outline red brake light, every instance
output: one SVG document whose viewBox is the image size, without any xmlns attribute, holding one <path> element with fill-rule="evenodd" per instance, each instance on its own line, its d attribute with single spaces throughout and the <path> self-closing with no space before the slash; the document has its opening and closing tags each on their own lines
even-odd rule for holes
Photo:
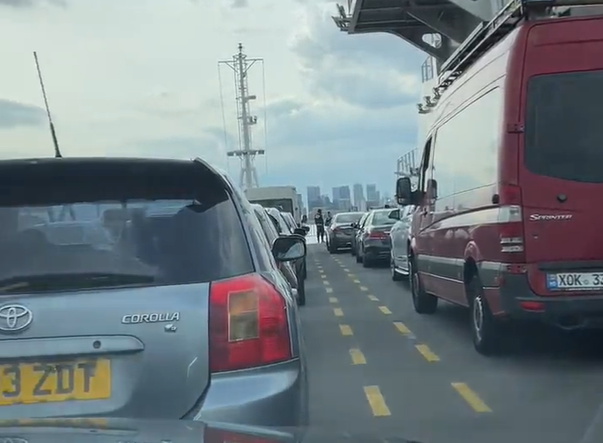
<svg viewBox="0 0 603 443">
<path fill-rule="evenodd" d="M 271 284 L 258 274 L 249 274 L 243 276 L 211 283 L 209 306 L 209 346 L 210 370 L 215 373 L 265 365 L 292 359 L 286 304 L 282 296 Z"/>
<path fill-rule="evenodd" d="M 370 231 L 368 235 L 368 238 L 375 239 L 383 239 L 388 238 L 388 234 L 384 233 L 386 232 L 378 231 Z"/>
</svg>

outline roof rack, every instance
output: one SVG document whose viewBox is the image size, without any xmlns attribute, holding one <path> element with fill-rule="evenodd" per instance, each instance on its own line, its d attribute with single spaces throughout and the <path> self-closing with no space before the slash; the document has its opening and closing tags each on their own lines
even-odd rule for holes
<svg viewBox="0 0 603 443">
<path fill-rule="evenodd" d="M 522 19 L 529 19 L 530 13 L 547 11 L 551 17 L 556 15 L 551 12 L 551 8 L 562 7 L 597 5 L 603 5 L 603 0 L 511 0 L 490 22 L 480 24 L 465 40 L 440 68 L 441 75 L 438 85 L 433 89 L 434 97 L 425 97 L 426 104 L 418 104 L 420 113 L 427 113 L 434 107 L 443 92 L 458 78 L 478 59 L 497 43 L 509 34 Z"/>
</svg>

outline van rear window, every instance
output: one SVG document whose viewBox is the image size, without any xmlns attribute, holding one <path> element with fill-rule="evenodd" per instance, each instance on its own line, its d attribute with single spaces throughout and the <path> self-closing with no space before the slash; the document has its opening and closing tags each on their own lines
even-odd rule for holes
<svg viewBox="0 0 603 443">
<path fill-rule="evenodd" d="M 531 173 L 567 180 L 589 183 L 603 183 L 603 124 L 600 119 L 603 114 L 603 71 L 570 73 L 537 76 L 529 80 L 528 87 L 525 132 L 524 165 Z"/>
</svg>

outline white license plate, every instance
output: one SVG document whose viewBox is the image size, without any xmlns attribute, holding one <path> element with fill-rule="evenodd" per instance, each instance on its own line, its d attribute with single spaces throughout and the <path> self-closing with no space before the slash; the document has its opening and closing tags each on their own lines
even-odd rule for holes
<svg viewBox="0 0 603 443">
<path fill-rule="evenodd" d="M 547 274 L 547 282 L 546 280 L 547 289 L 552 290 L 603 290 L 603 272 L 597 273 L 582 273 L 567 273 Z"/>
</svg>

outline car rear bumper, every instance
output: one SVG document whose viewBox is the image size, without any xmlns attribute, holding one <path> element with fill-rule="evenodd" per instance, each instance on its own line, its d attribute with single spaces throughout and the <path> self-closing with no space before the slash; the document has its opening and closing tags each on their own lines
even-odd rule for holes
<svg viewBox="0 0 603 443">
<path fill-rule="evenodd" d="M 220 422 L 226 422 L 246 425 L 287 427 L 292 426 L 306 426 L 308 422 L 308 386 L 305 372 L 300 358 L 287 362 L 254 369 L 213 375 L 210 384 L 199 407 L 182 418 L 187 419 Z"/>
<path fill-rule="evenodd" d="M 391 248 L 389 244 L 382 244 L 380 240 L 379 243 L 365 243 L 363 251 L 364 251 L 364 255 L 372 259 L 379 260 L 381 259 L 390 261 L 391 255 Z"/>
<path fill-rule="evenodd" d="M 603 328 L 603 293 L 585 295 L 538 296 L 531 289 L 529 285 L 527 275 L 506 274 L 503 279 L 504 283 L 499 289 L 500 311 L 512 319 L 529 320 L 535 320 L 568 329 L 589 328 Z"/>
</svg>

